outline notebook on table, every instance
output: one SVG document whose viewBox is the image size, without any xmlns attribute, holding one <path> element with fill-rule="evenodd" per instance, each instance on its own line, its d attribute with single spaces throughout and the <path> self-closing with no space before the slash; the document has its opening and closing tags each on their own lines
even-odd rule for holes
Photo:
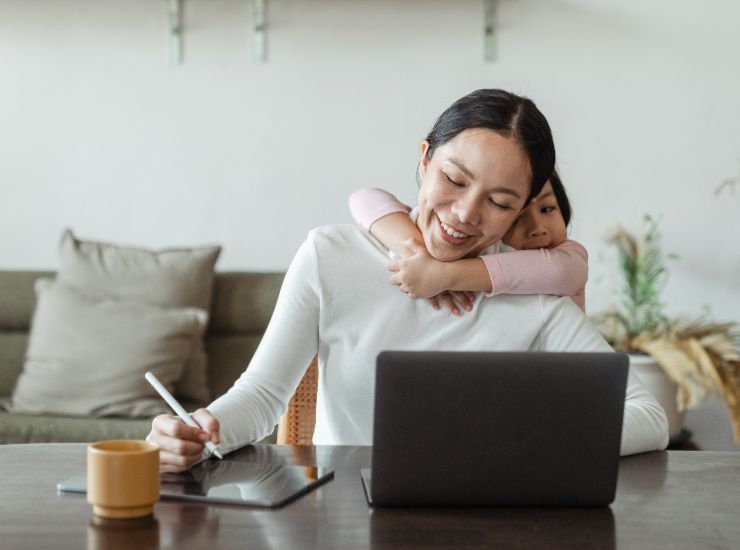
<svg viewBox="0 0 740 550">
<path fill-rule="evenodd" d="M 605 506 L 615 497 L 628 366 L 627 355 L 616 353 L 384 351 L 377 357 L 372 468 L 361 472 L 369 504 L 379 506 Z"/>
</svg>

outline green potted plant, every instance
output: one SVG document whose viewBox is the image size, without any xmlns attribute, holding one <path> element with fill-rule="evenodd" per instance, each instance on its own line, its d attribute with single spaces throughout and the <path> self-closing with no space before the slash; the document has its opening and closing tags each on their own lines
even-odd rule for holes
<svg viewBox="0 0 740 550">
<path fill-rule="evenodd" d="M 616 227 L 607 241 L 617 249 L 618 272 L 621 278 L 618 303 L 609 311 L 597 315 L 594 319 L 605 337 L 616 350 L 631 354 L 631 366 L 646 383 L 668 414 L 671 438 L 675 438 L 682 431 L 683 410 L 697 406 L 708 393 L 715 393 L 721 396 L 729 410 L 736 441 L 740 440 L 740 335 L 735 329 L 736 323 L 714 323 L 702 317 L 689 322 L 666 317 L 660 297 L 668 273 L 665 261 L 675 256 L 663 254 L 658 225 L 653 217 L 644 215 L 645 231 L 639 236 L 635 236 L 620 226 Z"/>
</svg>

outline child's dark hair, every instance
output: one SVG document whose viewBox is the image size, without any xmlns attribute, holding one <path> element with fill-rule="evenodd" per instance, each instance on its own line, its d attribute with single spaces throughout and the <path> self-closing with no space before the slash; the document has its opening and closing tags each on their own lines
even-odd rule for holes
<svg viewBox="0 0 740 550">
<path fill-rule="evenodd" d="M 569 225 L 572 213 L 571 205 L 563 184 L 556 170 L 555 169 L 549 179 L 555 197 L 566 227 Z"/>
</svg>

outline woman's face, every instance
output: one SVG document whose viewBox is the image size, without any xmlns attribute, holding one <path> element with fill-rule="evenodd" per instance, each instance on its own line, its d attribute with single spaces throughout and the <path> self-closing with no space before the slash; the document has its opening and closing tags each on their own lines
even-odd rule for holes
<svg viewBox="0 0 740 550">
<path fill-rule="evenodd" d="M 419 214 L 417 224 L 423 236 L 426 248 L 433 257 L 444 262 L 477 255 L 483 249 L 501 239 L 520 213 L 529 192 L 531 179 L 531 167 L 526 153 L 518 143 L 487 129 L 469 129 L 435 150 L 431 159 L 427 159 L 428 142 L 422 142 L 420 164 L 421 182 L 418 200 Z"/>
<path fill-rule="evenodd" d="M 517 219 L 513 225 L 502 239 L 506 244 L 520 250 L 555 247 L 566 240 L 566 226 L 551 185 L 548 180 L 541 192 L 530 203 Z"/>
</svg>

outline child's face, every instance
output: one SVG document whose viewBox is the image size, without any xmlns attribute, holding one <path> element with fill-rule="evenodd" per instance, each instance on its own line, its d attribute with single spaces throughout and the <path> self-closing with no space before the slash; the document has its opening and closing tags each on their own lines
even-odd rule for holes
<svg viewBox="0 0 740 550">
<path fill-rule="evenodd" d="M 518 250 L 544 248 L 553 248 L 566 240 L 566 227 L 550 182 L 548 181 L 540 192 L 521 213 L 517 219 L 503 238 L 504 243 Z"/>
</svg>

